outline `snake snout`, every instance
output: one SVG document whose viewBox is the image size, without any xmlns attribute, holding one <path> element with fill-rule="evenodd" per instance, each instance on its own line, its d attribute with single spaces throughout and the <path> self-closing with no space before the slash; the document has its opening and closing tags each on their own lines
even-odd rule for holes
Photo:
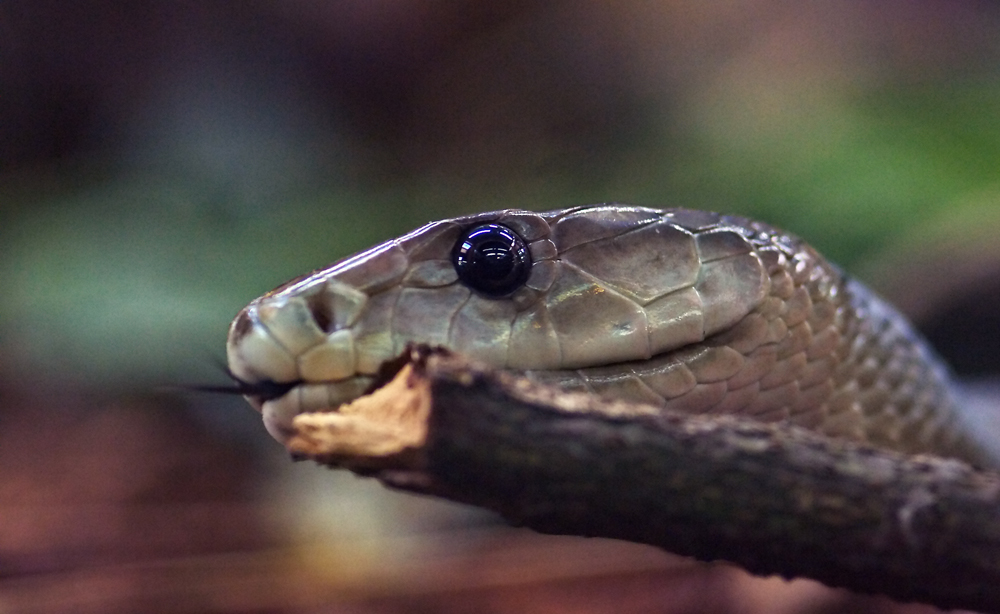
<svg viewBox="0 0 1000 614">
<path fill-rule="evenodd" d="M 250 385 L 255 385 L 261 382 L 284 383 L 296 381 L 300 379 L 294 359 L 261 321 L 258 304 L 252 304 L 239 313 L 230 328 L 227 344 L 227 361 L 231 372 L 235 379 Z"/>
<path fill-rule="evenodd" d="M 354 337 L 351 328 L 369 297 L 355 288 L 332 280 L 314 279 L 284 288 L 259 298 L 241 311 L 231 325 L 227 343 L 227 358 L 231 374 L 250 403 L 263 414 L 265 426 L 272 435 L 283 441 L 292 433 L 291 425 L 295 416 L 303 412 L 330 411 L 364 393 L 371 384 L 372 377 L 358 374 Z"/>
</svg>

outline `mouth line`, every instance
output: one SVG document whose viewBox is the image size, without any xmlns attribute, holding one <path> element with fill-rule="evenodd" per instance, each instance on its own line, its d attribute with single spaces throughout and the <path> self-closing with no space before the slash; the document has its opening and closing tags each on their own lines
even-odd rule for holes
<svg viewBox="0 0 1000 614">
<path fill-rule="evenodd" d="M 407 344 L 406 349 L 396 357 L 383 361 L 374 373 L 355 373 L 349 376 L 334 380 L 308 380 L 302 379 L 286 383 L 279 383 L 267 380 L 258 383 L 244 382 L 232 374 L 229 375 L 238 385 L 253 388 L 263 384 L 277 394 L 262 400 L 266 402 L 282 396 L 300 386 L 320 385 L 334 385 L 348 382 L 359 378 L 368 382 L 361 392 L 362 396 L 370 394 L 390 382 L 406 364 L 416 361 L 422 361 L 433 352 L 439 351 L 422 344 Z"/>
<path fill-rule="evenodd" d="M 258 381 L 249 381 L 242 379 L 227 368 L 225 371 L 227 376 L 234 382 L 230 385 L 204 386 L 195 386 L 197 391 L 226 394 L 235 394 L 254 398 L 262 403 L 280 398 L 296 387 L 306 382 L 299 380 L 287 382 L 278 382 L 266 379 Z"/>
<path fill-rule="evenodd" d="M 337 380 L 316 380 L 300 379 L 284 382 L 280 382 L 266 378 L 255 381 L 243 378 L 224 365 L 220 365 L 225 374 L 233 383 L 229 385 L 196 385 L 188 389 L 204 392 L 246 396 L 259 411 L 264 404 L 281 399 L 290 393 L 301 387 L 346 384 L 350 381 L 360 379 L 364 382 L 364 386 L 351 395 L 351 399 L 370 394 L 390 381 L 407 363 L 415 361 L 420 362 L 432 353 L 446 351 L 441 348 L 434 348 L 424 345 L 411 343 L 407 345 L 406 349 L 396 357 L 382 362 L 376 372 L 371 374 L 357 373 Z"/>
</svg>

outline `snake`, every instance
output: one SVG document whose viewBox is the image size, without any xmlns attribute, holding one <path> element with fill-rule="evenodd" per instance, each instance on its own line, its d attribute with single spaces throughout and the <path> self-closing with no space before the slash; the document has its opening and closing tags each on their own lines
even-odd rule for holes
<svg viewBox="0 0 1000 614">
<path fill-rule="evenodd" d="M 283 443 L 294 434 L 293 417 L 304 412 L 329 412 L 371 391 L 381 366 L 396 358 L 413 343 L 440 346 L 484 364 L 574 392 L 691 414 L 738 415 L 765 422 L 786 422 L 830 436 L 909 454 L 934 454 L 986 465 L 992 462 L 963 420 L 949 370 L 904 316 L 801 239 L 774 226 L 739 216 L 682 208 L 655 208 L 605 203 L 544 212 L 515 209 L 487 212 L 434 222 L 284 284 L 252 301 L 232 320 L 227 339 L 227 366 L 238 390 L 262 415 L 267 432 Z"/>
</svg>

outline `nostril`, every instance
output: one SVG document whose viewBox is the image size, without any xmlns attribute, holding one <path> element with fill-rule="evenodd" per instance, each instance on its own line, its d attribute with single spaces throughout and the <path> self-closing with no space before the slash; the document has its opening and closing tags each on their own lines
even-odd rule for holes
<svg viewBox="0 0 1000 614">
<path fill-rule="evenodd" d="M 334 320 L 333 305 L 326 293 L 320 292 L 306 297 L 306 304 L 314 319 L 318 327 L 325 333 L 330 334 L 334 329 Z"/>
<path fill-rule="evenodd" d="M 231 327 L 230 338 L 230 343 L 236 343 L 248 334 L 249 334 L 253 327 L 253 323 L 247 311 L 248 310 L 242 310 L 238 315 Z"/>
</svg>

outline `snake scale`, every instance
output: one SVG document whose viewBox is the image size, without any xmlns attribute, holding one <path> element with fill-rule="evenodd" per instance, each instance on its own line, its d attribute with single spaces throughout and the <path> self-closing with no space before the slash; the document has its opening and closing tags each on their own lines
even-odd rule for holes
<svg viewBox="0 0 1000 614">
<path fill-rule="evenodd" d="M 268 432 L 283 442 L 290 435 L 292 417 L 303 412 L 330 411 L 368 391 L 379 368 L 413 342 L 443 346 L 494 367 L 517 371 L 567 389 L 699 414 L 740 414 L 766 421 L 786 421 L 824 433 L 909 453 L 933 453 L 982 463 L 983 454 L 959 416 L 947 370 L 903 316 L 800 239 L 767 224 L 741 217 L 680 208 L 658 209 L 606 203 L 539 213 L 521 210 L 495 211 L 435 222 L 281 286 L 248 304 L 231 323 L 227 347 L 228 366 L 240 390 L 263 415 Z"/>
</svg>

